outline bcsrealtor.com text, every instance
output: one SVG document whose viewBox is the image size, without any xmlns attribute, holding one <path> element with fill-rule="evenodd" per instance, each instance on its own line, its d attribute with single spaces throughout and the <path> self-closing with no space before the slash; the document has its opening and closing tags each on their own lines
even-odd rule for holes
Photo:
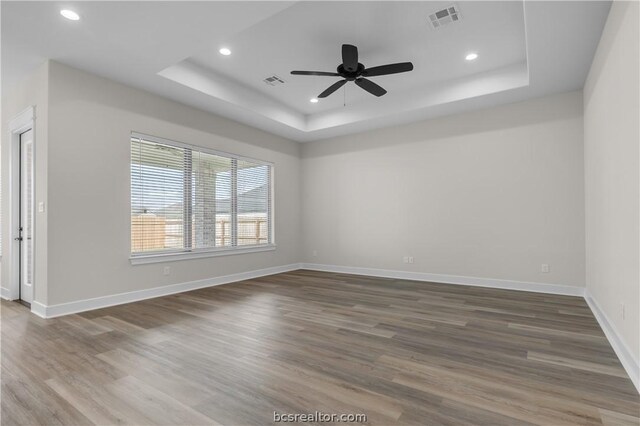
<svg viewBox="0 0 640 426">
<path fill-rule="evenodd" d="M 336 413 L 326 413 L 318 411 L 311 413 L 279 413 L 274 410 L 273 417 L 274 423 L 294 423 L 298 422 L 307 423 L 320 423 L 324 422 L 331 423 L 364 423 L 368 420 L 366 414 L 358 413 L 344 413 L 340 414 Z"/>
</svg>

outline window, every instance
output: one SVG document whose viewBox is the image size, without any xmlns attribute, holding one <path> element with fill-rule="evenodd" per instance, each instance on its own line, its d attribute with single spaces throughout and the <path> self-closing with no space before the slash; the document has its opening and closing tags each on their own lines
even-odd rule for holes
<svg viewBox="0 0 640 426">
<path fill-rule="evenodd" d="M 209 255 L 273 247 L 272 207 L 272 164 L 144 135 L 133 133 L 131 139 L 131 258 L 158 255 L 198 254 Z"/>
</svg>

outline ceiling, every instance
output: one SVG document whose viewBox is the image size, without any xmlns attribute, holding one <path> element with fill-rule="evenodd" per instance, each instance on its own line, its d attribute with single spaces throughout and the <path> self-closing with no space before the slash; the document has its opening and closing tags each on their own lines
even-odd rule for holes
<svg viewBox="0 0 640 426">
<path fill-rule="evenodd" d="M 607 1 L 548 1 L 388 2 L 376 1 L 342 2 L 51 2 L 2 2 L 2 91 L 7 91 L 46 59 L 52 59 L 114 80 L 302 142 L 351 133 L 582 88 L 611 4 Z M 358 45 L 361 62 L 367 67 L 410 60 L 414 65 L 413 72 L 370 78 L 388 90 L 388 94 L 378 99 L 351 83 L 316 104 L 308 102 L 335 81 L 336 77 L 292 76 L 290 70 L 334 71 L 341 60 L 342 43 Z M 439 28 L 430 27 L 428 15 L 454 3 L 461 12 L 461 20 Z M 78 11 L 82 19 L 73 23 L 58 14 L 63 7 Z M 274 74 L 286 82 L 272 87 L 262 81 Z M 228 47 L 233 53 L 227 57 L 218 53 L 220 47 Z M 478 52 L 478 59 L 467 62 L 464 57 L 471 52 Z"/>
</svg>

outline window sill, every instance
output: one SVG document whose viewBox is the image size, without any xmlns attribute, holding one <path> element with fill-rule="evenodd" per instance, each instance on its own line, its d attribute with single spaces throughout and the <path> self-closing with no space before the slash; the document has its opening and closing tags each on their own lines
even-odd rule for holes
<svg viewBox="0 0 640 426">
<path fill-rule="evenodd" d="M 270 245 L 242 247 L 238 248 L 188 252 L 165 253 L 144 255 L 131 256 L 129 260 L 132 265 L 149 264 L 194 259 L 232 255 L 261 252 L 276 250 L 276 244 L 270 244 Z"/>
</svg>

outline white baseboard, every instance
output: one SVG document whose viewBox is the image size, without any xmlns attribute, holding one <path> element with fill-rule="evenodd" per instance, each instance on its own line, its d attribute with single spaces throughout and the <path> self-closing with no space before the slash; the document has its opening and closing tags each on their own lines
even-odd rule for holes
<svg viewBox="0 0 640 426">
<path fill-rule="evenodd" d="M 639 361 L 635 358 L 618 333 L 611 322 L 587 289 L 584 297 L 613 349 L 637 390 L 640 394 L 640 366 Z"/>
<path fill-rule="evenodd" d="M 43 318 L 50 318 L 123 304 L 203 288 L 301 269 L 307 269 L 320 271 L 412 280 L 487 287 L 577 296 L 583 296 L 583 288 L 568 286 L 470 277 L 403 271 L 315 264 L 290 264 L 195 281 L 176 284 L 82 300 L 53 305 L 45 305 L 35 300 L 32 304 L 32 312 Z"/>
<path fill-rule="evenodd" d="M 356 267 L 304 263 L 300 266 L 304 269 L 319 271 L 360 275 L 365 275 L 378 277 L 451 284 L 475 286 L 544 293 L 574 296 L 584 296 L 584 288 L 581 287 L 553 284 L 529 282 L 462 276 L 416 272 Z"/>
<path fill-rule="evenodd" d="M 0 298 L 7 300 L 11 300 L 11 293 L 9 289 L 2 287 L 0 287 Z"/>
<path fill-rule="evenodd" d="M 118 305 L 178 293 L 240 281 L 301 269 L 299 264 L 290 264 L 234 274 L 218 277 L 182 283 L 118 294 L 88 299 L 53 305 L 45 305 L 35 301 L 31 305 L 32 312 L 43 318 L 50 318 Z"/>
<path fill-rule="evenodd" d="M 31 306 L 31 312 L 36 315 L 42 318 L 47 318 L 46 314 L 47 308 L 47 306 L 41 303 L 36 301 L 32 301 Z"/>
</svg>

